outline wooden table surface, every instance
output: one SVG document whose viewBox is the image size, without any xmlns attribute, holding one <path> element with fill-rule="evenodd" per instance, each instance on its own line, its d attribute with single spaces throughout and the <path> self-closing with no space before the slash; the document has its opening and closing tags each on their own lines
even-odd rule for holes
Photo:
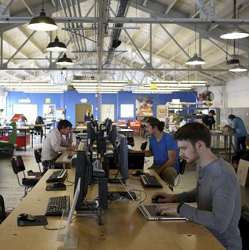
<svg viewBox="0 0 249 250">
<path fill-rule="evenodd" d="M 176 249 L 203 250 L 213 250 L 224 249 L 208 230 L 201 226 L 190 222 L 170 222 L 146 221 L 142 215 L 137 210 L 137 203 L 133 201 L 116 201 L 109 204 L 109 209 L 105 211 L 103 218 L 104 225 L 99 226 L 95 217 L 75 217 L 71 225 L 71 230 L 78 242 L 78 249 L 91 250 L 134 250 L 138 249 L 147 250 L 163 250 L 167 249 L 172 250 Z M 18 227 L 16 221 L 18 214 L 23 213 L 29 213 L 33 215 L 40 215 L 44 214 L 47 206 L 48 198 L 52 196 L 70 195 L 72 202 L 73 186 L 67 186 L 67 191 L 45 191 L 46 180 L 53 170 L 48 170 L 41 180 L 25 198 L 21 201 L 19 205 L 0 226 L 0 250 L 55 250 L 65 249 L 62 242 L 57 239 L 60 230 L 45 230 L 43 226 L 27 227 Z M 59 227 L 64 223 L 58 217 L 48 217 L 48 228 Z M 131 177 L 128 182 L 129 189 L 138 189 L 143 190 L 137 177 Z M 90 186 L 88 192 L 88 196 L 95 197 L 96 193 L 96 186 Z M 74 169 L 69 169 L 68 180 L 74 181 Z M 124 189 L 122 186 L 111 184 L 110 190 Z M 149 202 L 152 194 L 155 190 L 147 192 L 146 202 Z M 68 181 L 64 183 L 70 185 Z"/>
</svg>

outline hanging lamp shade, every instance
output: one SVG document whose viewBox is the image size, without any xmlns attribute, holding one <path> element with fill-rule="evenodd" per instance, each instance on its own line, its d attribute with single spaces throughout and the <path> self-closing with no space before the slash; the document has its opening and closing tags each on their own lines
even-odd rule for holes
<svg viewBox="0 0 249 250">
<path fill-rule="evenodd" d="M 228 70 L 231 72 L 237 73 L 244 72 L 248 71 L 249 70 L 245 67 L 239 64 L 235 66 Z"/>
<path fill-rule="evenodd" d="M 195 53 L 194 56 L 189 59 L 185 64 L 188 65 L 204 65 L 205 63 L 205 62 L 202 58 L 197 55 L 197 53 Z"/>
<path fill-rule="evenodd" d="M 66 54 L 64 54 L 62 58 L 58 59 L 59 60 L 55 63 L 61 66 L 69 66 L 73 65 L 73 62 L 71 58 L 68 58 Z"/>
<path fill-rule="evenodd" d="M 60 42 L 58 37 L 56 36 L 54 41 L 49 43 L 47 47 L 47 51 L 52 52 L 65 52 L 67 49 L 66 45 L 62 42 Z"/>
<path fill-rule="evenodd" d="M 46 16 L 44 9 L 42 9 L 40 13 L 40 16 L 35 17 L 31 19 L 30 23 L 28 25 L 29 28 L 36 31 L 53 31 L 57 29 L 58 27 L 55 22 L 51 17 Z"/>
<path fill-rule="evenodd" d="M 248 37 L 249 37 L 249 33 L 240 31 L 241 30 L 235 29 L 237 30 L 234 30 L 230 32 L 225 33 L 220 36 L 220 38 L 228 40 L 241 39 Z"/>
</svg>

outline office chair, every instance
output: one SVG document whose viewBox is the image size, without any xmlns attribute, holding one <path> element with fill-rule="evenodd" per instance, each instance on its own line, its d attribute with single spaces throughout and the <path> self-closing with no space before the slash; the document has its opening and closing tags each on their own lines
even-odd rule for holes
<svg viewBox="0 0 249 250">
<path fill-rule="evenodd" d="M 42 173 L 41 171 L 37 172 L 32 171 L 34 170 L 30 170 L 28 171 L 27 172 L 28 176 L 32 176 L 39 177 L 43 174 Z M 21 166 L 22 169 L 23 167 L 26 171 L 26 168 L 24 164 L 24 162 L 22 158 L 22 156 L 16 156 L 16 159 L 19 166 Z"/>
<path fill-rule="evenodd" d="M 27 178 L 25 174 L 25 168 L 24 163 L 23 165 L 19 159 L 19 161 L 14 157 L 12 157 L 11 162 L 12 168 L 14 173 L 16 174 L 19 186 L 24 187 L 24 195 L 25 197 L 29 189 L 32 189 L 39 180 L 41 178 L 37 177 Z M 22 172 L 23 176 L 22 180 L 21 178 L 20 180 L 19 173 Z"/>
<path fill-rule="evenodd" d="M 4 200 L 2 195 L 0 195 L 0 223 L 2 223 L 2 221 L 6 218 L 6 214 Z"/>
<path fill-rule="evenodd" d="M 38 148 L 34 150 L 34 154 L 36 162 L 38 166 L 40 172 L 42 173 L 41 166 L 41 154 L 42 148 Z"/>
</svg>

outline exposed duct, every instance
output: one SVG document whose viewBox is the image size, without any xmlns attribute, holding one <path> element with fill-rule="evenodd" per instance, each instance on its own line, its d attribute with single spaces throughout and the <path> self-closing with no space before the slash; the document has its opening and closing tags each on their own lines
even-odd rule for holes
<svg viewBox="0 0 249 250">
<path fill-rule="evenodd" d="M 115 49 L 121 44 L 121 41 L 119 40 L 121 31 L 121 29 L 123 26 L 123 24 L 119 23 L 118 23 L 113 26 L 115 27 L 112 32 L 112 33 L 108 50 L 108 56 L 107 54 L 106 64 L 110 64 L 112 62 L 114 54 Z M 125 17 L 128 10 L 128 0 L 120 0 L 118 6 L 117 17 Z"/>
</svg>

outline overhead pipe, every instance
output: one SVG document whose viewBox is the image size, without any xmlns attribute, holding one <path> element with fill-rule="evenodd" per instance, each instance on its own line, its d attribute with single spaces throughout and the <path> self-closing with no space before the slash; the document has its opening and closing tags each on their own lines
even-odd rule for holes
<svg viewBox="0 0 249 250">
<path fill-rule="evenodd" d="M 123 25 L 124 24 L 118 23 L 114 25 L 115 29 L 113 29 L 109 45 L 109 49 L 108 50 L 109 52 L 107 56 L 106 63 L 104 64 L 109 64 L 112 62 L 114 55 L 114 53 L 113 53 L 117 47 L 116 47 L 118 44 L 121 32 L 121 27 L 122 29 Z M 117 14 L 116 16 L 118 17 L 122 17 L 126 16 L 128 9 L 128 0 L 122 0 L 124 1 L 119 1 L 119 4 Z"/>
<path fill-rule="evenodd" d="M 63 0 L 60 0 L 60 3 L 66 17 L 68 17 L 67 11 L 66 10 L 66 6 L 65 8 Z M 74 34 L 70 33 L 70 35 L 72 39 L 73 43 L 75 47 L 76 49 L 77 47 L 75 36 Z M 64 28 L 66 28 L 70 30 L 71 26 L 70 23 L 65 23 L 64 26 Z"/>
</svg>

